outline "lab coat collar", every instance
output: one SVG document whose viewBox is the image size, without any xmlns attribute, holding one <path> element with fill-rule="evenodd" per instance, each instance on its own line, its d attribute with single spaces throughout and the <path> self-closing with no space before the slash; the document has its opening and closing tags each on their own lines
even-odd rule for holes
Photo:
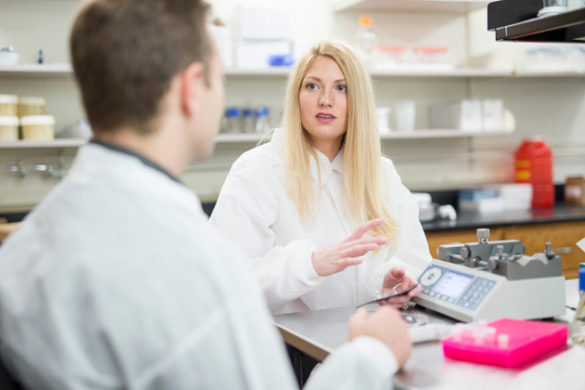
<svg viewBox="0 0 585 390">
<path fill-rule="evenodd" d="M 317 159 L 313 158 L 310 158 L 310 167 L 312 179 L 317 183 L 319 182 L 319 168 L 320 170 L 321 186 L 323 186 L 329 182 L 333 173 L 343 174 L 343 160 L 344 150 L 342 146 L 340 151 L 331 163 L 326 155 L 317 150 L 315 152 Z M 274 130 L 271 142 L 284 148 L 284 130 L 278 128 Z M 317 160 L 318 158 L 319 165 L 317 165 Z"/>
<path fill-rule="evenodd" d="M 144 165 L 154 169 L 162 173 L 169 178 L 174 181 L 181 184 L 183 183 L 180 180 L 152 160 L 137 152 L 120 145 L 101 140 L 93 138 L 88 142 L 99 145 L 108 149 L 114 151 L 135 157 L 141 161 Z"/>
</svg>

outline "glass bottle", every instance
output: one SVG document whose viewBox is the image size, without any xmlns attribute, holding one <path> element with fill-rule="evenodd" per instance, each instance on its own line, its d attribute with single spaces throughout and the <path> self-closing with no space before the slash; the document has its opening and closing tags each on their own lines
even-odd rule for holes
<svg viewBox="0 0 585 390">
<path fill-rule="evenodd" d="M 268 107 L 264 106 L 260 106 L 256 111 L 256 133 L 265 134 L 269 132 L 270 128 L 268 121 L 268 117 L 269 113 Z"/>
<path fill-rule="evenodd" d="M 243 129 L 242 129 L 244 133 L 253 133 L 255 130 L 255 124 L 256 120 L 254 111 L 250 108 L 244 108 L 243 111 Z"/>
<path fill-rule="evenodd" d="M 358 21 L 359 26 L 356 39 L 357 41 L 357 46 L 363 57 L 367 65 L 370 67 L 372 66 L 375 60 L 375 55 L 377 50 L 378 44 L 378 38 L 376 34 L 373 29 L 373 22 L 372 18 L 368 17 L 360 17 Z"/>
<path fill-rule="evenodd" d="M 240 117 L 240 110 L 235 107 L 231 107 L 226 110 L 226 133 L 237 133 L 241 132 Z"/>
</svg>

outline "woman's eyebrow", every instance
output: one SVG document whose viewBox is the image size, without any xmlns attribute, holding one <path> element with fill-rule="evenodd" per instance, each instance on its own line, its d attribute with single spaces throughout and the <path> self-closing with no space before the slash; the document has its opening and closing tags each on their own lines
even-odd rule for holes
<svg viewBox="0 0 585 390">
<path fill-rule="evenodd" d="M 319 78 L 314 76 L 309 76 L 311 75 L 307 76 L 306 75 L 305 79 L 313 79 L 319 82 L 323 81 Z M 333 82 L 335 83 L 345 82 L 344 78 L 341 79 L 338 79 Z"/>
</svg>

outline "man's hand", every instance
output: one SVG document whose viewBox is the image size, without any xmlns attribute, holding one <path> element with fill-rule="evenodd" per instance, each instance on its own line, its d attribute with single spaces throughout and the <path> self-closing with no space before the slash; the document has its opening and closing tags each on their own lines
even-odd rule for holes
<svg viewBox="0 0 585 390">
<path fill-rule="evenodd" d="M 350 266 L 359 264 L 364 260 L 360 258 L 369 252 L 377 249 L 381 246 L 387 244 L 388 240 L 386 237 L 363 237 L 368 231 L 379 226 L 383 223 L 383 219 L 375 219 L 359 226 L 353 234 L 338 244 L 330 247 L 320 249 L 313 252 L 312 257 L 313 266 L 318 275 L 323 276 L 334 274 L 341 271 Z"/>
<path fill-rule="evenodd" d="M 382 295 L 385 295 L 405 289 L 417 283 L 417 281 L 406 275 L 404 269 L 397 267 L 393 267 L 385 275 L 382 288 Z M 392 307 L 399 308 L 409 301 L 413 297 L 421 292 L 422 288 L 419 283 L 418 286 L 404 295 L 380 301 L 380 305 L 391 305 Z"/>
<path fill-rule="evenodd" d="M 410 356 L 412 351 L 412 343 L 408 335 L 408 325 L 402 318 L 396 309 L 389 307 L 380 307 L 376 312 L 370 315 L 363 309 L 359 309 L 351 318 L 349 323 L 348 336 L 350 341 L 360 336 L 367 336 L 375 338 L 383 342 L 392 352 L 397 359 L 399 368 L 403 367 Z"/>
</svg>

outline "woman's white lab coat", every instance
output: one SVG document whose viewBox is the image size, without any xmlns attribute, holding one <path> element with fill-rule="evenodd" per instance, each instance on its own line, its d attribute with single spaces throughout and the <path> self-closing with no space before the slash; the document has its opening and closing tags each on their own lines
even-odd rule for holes
<svg viewBox="0 0 585 390">
<path fill-rule="evenodd" d="M 284 161 L 284 130 L 276 129 L 270 142 L 244 153 L 233 165 L 223 186 L 210 221 L 226 238 L 236 245 L 263 288 L 271 311 L 281 313 L 355 305 L 377 296 L 380 292 L 385 273 L 393 266 L 402 266 L 410 277 L 416 278 L 431 260 L 427 242 L 418 217 L 418 206 L 412 195 L 403 184 L 391 161 L 385 158 L 381 160 L 384 191 L 392 214 L 399 223 L 401 228 L 397 239 L 389 245 L 375 253 L 368 254 L 361 265 L 346 268 L 343 272 L 325 277 L 317 275 L 310 260 L 314 249 L 333 245 L 347 238 L 357 227 L 352 224 L 344 202 L 343 175 L 343 152 L 339 153 L 331 163 L 325 155 L 318 152 L 321 182 L 319 187 L 319 169 L 313 158 L 311 162 L 311 174 L 316 196 L 312 211 L 312 221 L 303 224 L 295 205 L 286 193 Z"/>
</svg>

